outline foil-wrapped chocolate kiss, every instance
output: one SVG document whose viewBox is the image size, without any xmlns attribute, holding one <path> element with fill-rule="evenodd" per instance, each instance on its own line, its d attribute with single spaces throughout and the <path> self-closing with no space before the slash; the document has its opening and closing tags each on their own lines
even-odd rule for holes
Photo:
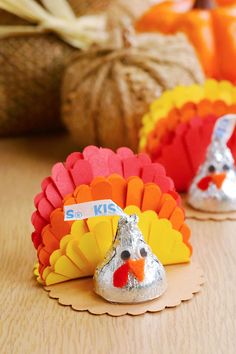
<svg viewBox="0 0 236 354">
<path fill-rule="evenodd" d="M 235 162 L 231 152 L 227 145 L 227 143 L 231 136 L 235 128 L 236 116 L 235 114 L 228 114 L 218 119 L 215 125 L 210 144 L 207 151 L 205 162 L 200 167 L 197 174 L 190 187 L 188 197 L 188 203 L 196 209 L 209 212 L 227 212 L 236 210 L 236 173 Z"/>
<path fill-rule="evenodd" d="M 122 303 L 135 303 L 147 301 L 158 297 L 163 294 L 167 286 L 165 272 L 164 268 L 145 241 L 141 232 L 138 226 L 138 218 L 135 214 L 130 216 L 126 215 L 121 217 L 119 221 L 116 235 L 111 248 L 108 252 L 103 262 L 97 268 L 94 276 L 95 292 L 102 297 L 111 302 Z"/>
</svg>

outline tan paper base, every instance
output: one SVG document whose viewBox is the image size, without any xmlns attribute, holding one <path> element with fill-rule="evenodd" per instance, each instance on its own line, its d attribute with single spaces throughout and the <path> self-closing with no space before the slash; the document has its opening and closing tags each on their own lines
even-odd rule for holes
<svg viewBox="0 0 236 354">
<path fill-rule="evenodd" d="M 110 303 L 101 298 L 93 292 L 93 282 L 92 278 L 80 279 L 67 282 L 46 287 L 44 289 L 48 291 L 50 298 L 58 299 L 59 304 L 68 306 L 77 311 L 88 311 L 92 314 L 100 315 L 103 314 L 107 314 L 112 316 L 133 315 L 140 315 L 147 312 L 157 312 L 169 307 L 175 307 L 181 304 L 182 301 L 190 300 L 193 296 L 193 295 L 201 290 L 201 286 L 204 282 L 204 276 L 202 271 L 198 264 L 191 262 L 190 264 L 174 265 L 165 267 L 167 275 L 168 287 L 167 291 L 158 299 L 140 304 L 118 304 Z"/>
<path fill-rule="evenodd" d="M 236 220 L 236 211 L 231 212 L 219 213 L 204 212 L 193 208 L 187 203 L 187 195 L 182 195 L 182 203 L 185 210 L 186 218 L 189 219 L 195 219 L 204 221 L 205 220 L 223 221 L 226 220 Z"/>
</svg>

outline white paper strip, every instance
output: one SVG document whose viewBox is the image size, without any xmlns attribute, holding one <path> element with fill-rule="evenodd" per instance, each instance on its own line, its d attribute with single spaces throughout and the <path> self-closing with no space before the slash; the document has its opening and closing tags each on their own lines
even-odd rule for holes
<svg viewBox="0 0 236 354">
<path fill-rule="evenodd" d="M 116 203 L 109 199 L 104 199 L 106 200 L 100 200 L 89 202 L 64 206 L 64 220 L 67 221 L 80 220 L 85 219 L 90 217 L 103 216 L 108 216 L 117 215 L 124 216 L 125 214 L 123 211 Z"/>
<path fill-rule="evenodd" d="M 215 125 L 212 137 L 212 141 L 219 141 L 224 144 L 227 144 L 228 141 L 232 135 L 233 132 L 235 128 L 236 120 L 236 115 L 234 114 L 227 114 L 218 119 Z"/>
</svg>

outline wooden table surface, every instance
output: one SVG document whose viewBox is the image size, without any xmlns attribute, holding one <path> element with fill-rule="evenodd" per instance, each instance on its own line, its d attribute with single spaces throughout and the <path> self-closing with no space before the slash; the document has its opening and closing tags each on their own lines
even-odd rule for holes
<svg viewBox="0 0 236 354">
<path fill-rule="evenodd" d="M 71 354 L 75 353 L 128 354 L 132 353 L 139 354 L 169 354 L 173 353 L 182 354 L 215 354 L 219 353 L 230 354 L 236 352 L 236 260 L 236 222 L 229 221 L 219 222 L 208 221 L 204 222 L 189 220 L 192 231 L 192 242 L 194 249 L 194 259 L 200 263 L 205 272 L 206 280 L 203 290 L 190 301 L 183 303 L 175 309 L 168 309 L 156 314 L 147 314 L 137 317 L 127 316 L 113 318 L 106 315 L 98 316 L 73 311 L 70 307 L 59 306 L 57 301 L 48 298 L 47 293 L 38 286 L 32 276 L 32 266 L 35 259 L 35 251 L 32 245 L 30 235 L 32 229 L 30 218 L 33 208 L 33 197 L 40 189 L 40 181 L 48 174 L 53 163 L 64 160 L 68 153 L 77 149 L 66 135 L 43 137 L 8 139 L 0 139 L 0 210 L 1 214 L 0 231 L 1 244 L 0 249 L 0 354 L 64 353 Z"/>
</svg>

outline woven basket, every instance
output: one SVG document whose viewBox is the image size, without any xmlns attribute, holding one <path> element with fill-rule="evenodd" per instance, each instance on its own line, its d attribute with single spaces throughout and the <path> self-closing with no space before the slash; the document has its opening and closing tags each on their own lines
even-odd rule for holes
<svg viewBox="0 0 236 354">
<path fill-rule="evenodd" d="M 62 73 L 68 61 L 71 57 L 77 51 L 61 40 L 56 35 L 50 34 L 40 34 L 38 35 L 17 36 L 0 40 L 0 136 L 15 135 L 26 133 L 49 131 L 61 128 L 60 115 L 60 90 Z M 92 13 L 105 9 L 110 0 L 68 0 L 77 14 Z M 4 11 L 0 11 L 0 25 L 18 25 L 22 24 L 27 25 L 27 23 L 15 16 L 11 15 Z"/>
</svg>

